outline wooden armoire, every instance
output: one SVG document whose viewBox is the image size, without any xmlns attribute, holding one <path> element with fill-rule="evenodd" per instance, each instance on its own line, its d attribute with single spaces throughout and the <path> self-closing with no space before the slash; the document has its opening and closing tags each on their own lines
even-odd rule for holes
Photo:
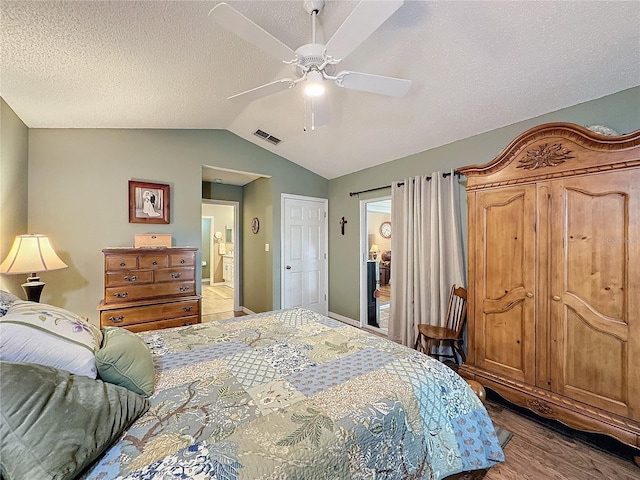
<svg viewBox="0 0 640 480">
<path fill-rule="evenodd" d="M 608 434 L 631 446 L 640 447 L 640 131 L 622 136 L 605 136 L 571 123 L 542 124 L 518 136 L 493 162 L 459 169 L 467 177 L 469 257 L 468 357 L 460 372 L 464 377 L 476 380 L 514 403 L 580 430 Z"/>
</svg>

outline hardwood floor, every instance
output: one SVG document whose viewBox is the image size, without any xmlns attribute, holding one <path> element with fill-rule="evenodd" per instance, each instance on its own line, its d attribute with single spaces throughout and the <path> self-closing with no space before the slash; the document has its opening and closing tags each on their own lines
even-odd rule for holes
<svg viewBox="0 0 640 480">
<path fill-rule="evenodd" d="M 380 295 L 379 299 L 380 303 L 387 303 L 390 301 L 391 291 L 391 287 L 388 283 L 387 285 L 382 285 L 379 287 Z"/>
<path fill-rule="evenodd" d="M 509 479 L 540 480 L 640 480 L 640 468 L 633 463 L 633 450 L 608 438 L 578 433 L 554 422 L 541 419 L 533 420 L 527 415 L 516 411 L 516 407 L 507 406 L 504 401 L 488 391 L 487 409 L 494 423 L 512 432 L 513 436 L 504 449 L 506 462 L 492 467 L 483 480 L 505 480 Z M 592 442 L 599 446 L 612 442 L 616 442 L 615 454 L 606 452 L 590 444 Z M 592 437 L 588 442 L 575 437 L 578 435 Z M 552 427 L 542 423 L 552 423 Z"/>
</svg>

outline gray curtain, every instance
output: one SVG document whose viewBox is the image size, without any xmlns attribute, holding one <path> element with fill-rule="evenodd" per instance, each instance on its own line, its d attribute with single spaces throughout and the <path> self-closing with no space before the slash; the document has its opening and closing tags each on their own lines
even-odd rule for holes
<svg viewBox="0 0 640 480">
<path fill-rule="evenodd" d="M 390 339 L 408 346 L 414 346 L 418 323 L 443 325 L 449 295 L 452 284 L 466 286 L 461 219 L 461 189 L 457 177 L 452 173 L 444 178 L 440 171 L 433 173 L 430 178 L 421 176 L 392 183 L 392 221 L 393 225 L 391 275 L 391 302 L 388 334 Z"/>
</svg>

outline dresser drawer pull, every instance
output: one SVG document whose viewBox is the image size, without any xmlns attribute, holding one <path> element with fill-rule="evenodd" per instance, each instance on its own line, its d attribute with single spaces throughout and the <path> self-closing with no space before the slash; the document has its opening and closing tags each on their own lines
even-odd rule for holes
<svg viewBox="0 0 640 480">
<path fill-rule="evenodd" d="M 181 277 L 182 275 L 182 273 L 172 273 L 171 276 L 172 278 L 176 279 Z"/>
<path fill-rule="evenodd" d="M 187 306 L 189 307 L 183 307 L 183 311 L 187 312 L 191 311 L 193 307 L 191 306 Z"/>
<path fill-rule="evenodd" d="M 186 322 L 181 325 L 183 326 L 188 326 L 193 324 L 193 323 L 191 320 L 190 322 Z"/>
<path fill-rule="evenodd" d="M 124 267 L 125 265 L 126 267 L 126 262 L 120 262 L 120 266 Z"/>
<path fill-rule="evenodd" d="M 121 293 L 114 293 L 114 296 L 117 298 L 126 298 L 128 296 L 128 292 L 123 292 Z"/>
<path fill-rule="evenodd" d="M 186 287 L 187 286 L 183 287 L 179 287 L 179 291 L 181 292 L 185 292 L 190 290 L 190 287 Z"/>
<path fill-rule="evenodd" d="M 157 261 L 153 261 L 152 264 L 152 265 L 156 266 L 154 265 L 158 265 L 158 262 Z"/>
<path fill-rule="evenodd" d="M 110 321 L 113 323 L 119 323 L 123 321 L 124 317 L 125 316 L 121 315 L 117 317 L 109 317 L 109 321 Z"/>
<path fill-rule="evenodd" d="M 186 262 L 185 259 L 181 259 L 180 263 L 183 264 L 187 263 Z"/>
<path fill-rule="evenodd" d="M 125 275 L 124 280 L 131 282 L 135 282 L 137 280 L 137 276 L 126 276 Z"/>
</svg>

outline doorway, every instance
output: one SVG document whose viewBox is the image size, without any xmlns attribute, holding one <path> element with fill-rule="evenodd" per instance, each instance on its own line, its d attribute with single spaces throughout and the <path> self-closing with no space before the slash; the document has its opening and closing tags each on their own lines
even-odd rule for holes
<svg viewBox="0 0 640 480">
<path fill-rule="evenodd" d="M 360 327 L 368 328 L 382 334 L 387 335 L 391 300 L 391 236 L 392 232 L 391 217 L 391 198 L 387 196 L 360 201 L 360 218 L 361 262 L 360 279 L 361 289 Z"/>
<path fill-rule="evenodd" d="M 211 200 L 203 200 L 202 205 L 202 314 L 203 322 L 232 317 L 240 310 L 239 300 L 240 276 L 235 273 L 240 271 L 238 267 L 241 248 L 236 249 L 238 243 L 238 202 L 230 202 Z"/>
</svg>

